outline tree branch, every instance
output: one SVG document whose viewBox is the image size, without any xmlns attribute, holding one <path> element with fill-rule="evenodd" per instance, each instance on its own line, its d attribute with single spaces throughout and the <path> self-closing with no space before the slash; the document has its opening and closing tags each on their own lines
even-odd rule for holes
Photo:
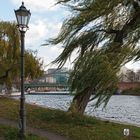
<svg viewBox="0 0 140 140">
<path fill-rule="evenodd" d="M 12 69 L 13 68 L 10 68 L 6 70 L 5 75 L 1 76 L 0 79 L 4 79 L 8 77 L 9 73 Z"/>
<path fill-rule="evenodd" d="M 101 29 L 99 30 L 95 30 L 98 32 L 105 32 L 109 34 L 116 33 L 118 32 L 118 30 L 108 29 L 110 30 Z"/>
<path fill-rule="evenodd" d="M 10 67 L 6 70 L 4 75 L 2 76 L 0 76 L 0 80 L 3 79 L 7 78 L 9 74 L 9 72 L 13 69 L 14 65 L 17 65 L 18 63 L 14 64 L 12 64 L 11 67 Z"/>
</svg>

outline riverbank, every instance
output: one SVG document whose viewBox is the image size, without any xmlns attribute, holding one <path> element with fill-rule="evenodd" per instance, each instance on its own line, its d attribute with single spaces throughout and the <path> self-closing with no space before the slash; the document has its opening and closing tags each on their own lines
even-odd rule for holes
<svg viewBox="0 0 140 140">
<path fill-rule="evenodd" d="M 97 100 L 96 98 L 95 100 L 90 102 L 87 106 L 85 112 L 88 116 L 93 116 L 98 118 L 102 118 L 104 119 L 118 121 L 124 123 L 124 122 L 139 125 L 140 127 L 140 113 L 139 109 L 140 105 L 140 98 L 137 96 L 118 95 L 116 95 L 111 97 L 106 107 L 106 108 L 103 109 L 103 106 L 99 106 L 99 107 L 95 109 L 93 105 L 94 105 Z M 29 103 L 30 103 L 43 106 L 43 107 L 47 107 L 51 108 L 58 109 L 65 111 L 67 111 L 73 99 L 73 96 L 67 95 L 63 96 L 59 95 L 26 95 L 26 102 Z M 18 97 L 15 98 L 19 99 Z"/>
<path fill-rule="evenodd" d="M 66 112 L 58 110 L 53 110 L 36 106 L 37 105 L 31 105 L 27 104 L 26 106 L 27 112 L 27 126 L 28 124 L 31 128 L 32 127 L 44 130 L 48 130 L 65 136 L 72 139 L 73 140 L 124 140 L 123 131 L 123 129 L 128 128 L 130 129 L 130 140 L 139 140 L 140 138 L 140 128 L 128 125 L 124 125 L 110 122 L 109 121 L 105 121 L 97 120 L 96 118 L 92 117 L 73 115 L 67 114 Z M 0 117 L 3 118 L 18 121 L 19 105 L 19 101 L 3 97 L 0 97 Z"/>
<path fill-rule="evenodd" d="M 140 88 L 133 88 L 135 89 L 131 89 L 123 90 L 121 94 L 124 95 L 138 96 L 140 96 Z"/>
</svg>

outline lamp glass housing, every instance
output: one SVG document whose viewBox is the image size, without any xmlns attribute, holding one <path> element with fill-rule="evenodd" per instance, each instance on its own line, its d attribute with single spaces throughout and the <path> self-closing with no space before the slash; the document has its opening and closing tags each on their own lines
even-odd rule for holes
<svg viewBox="0 0 140 140">
<path fill-rule="evenodd" d="M 28 24 L 30 19 L 31 14 L 29 9 L 28 11 L 24 5 L 24 2 L 22 2 L 22 4 L 18 10 L 15 10 L 15 13 L 17 21 L 18 24 L 16 25 L 20 28 L 19 29 L 23 30 L 28 28 Z"/>
</svg>

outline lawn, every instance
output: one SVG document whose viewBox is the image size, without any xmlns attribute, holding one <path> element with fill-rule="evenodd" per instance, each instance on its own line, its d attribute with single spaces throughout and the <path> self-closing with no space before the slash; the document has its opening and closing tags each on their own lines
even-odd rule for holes
<svg viewBox="0 0 140 140">
<path fill-rule="evenodd" d="M 70 138 L 73 140 L 128 140 L 126 139 L 133 140 L 140 140 L 140 128 L 132 126 L 127 125 L 123 125 L 106 121 L 102 121 L 97 119 L 93 117 L 84 116 L 76 115 L 72 115 L 62 111 L 58 110 L 56 110 L 39 107 L 35 105 L 31 105 L 27 104 L 26 106 L 27 112 L 27 125 L 36 128 L 40 128 L 44 130 L 49 130 L 53 132 L 55 132 Z M 13 120 L 18 121 L 19 103 L 17 100 L 15 100 L 8 98 L 0 97 L 0 117 L 1 117 Z M 123 134 L 123 129 L 125 128 L 129 128 L 130 130 L 130 134 L 129 138 L 124 137 Z"/>
</svg>

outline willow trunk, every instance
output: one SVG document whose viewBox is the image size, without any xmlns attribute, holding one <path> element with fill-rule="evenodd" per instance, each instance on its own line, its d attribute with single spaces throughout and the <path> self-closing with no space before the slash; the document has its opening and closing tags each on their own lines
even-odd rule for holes
<svg viewBox="0 0 140 140">
<path fill-rule="evenodd" d="M 90 97 L 92 93 L 92 92 L 89 91 L 83 94 L 82 93 L 77 95 L 74 96 L 76 97 L 74 97 L 70 107 L 69 108 L 68 112 L 71 113 L 72 113 L 76 114 L 74 113 L 78 114 L 76 113 L 80 114 L 84 114 L 84 112 L 89 101 Z"/>
</svg>

